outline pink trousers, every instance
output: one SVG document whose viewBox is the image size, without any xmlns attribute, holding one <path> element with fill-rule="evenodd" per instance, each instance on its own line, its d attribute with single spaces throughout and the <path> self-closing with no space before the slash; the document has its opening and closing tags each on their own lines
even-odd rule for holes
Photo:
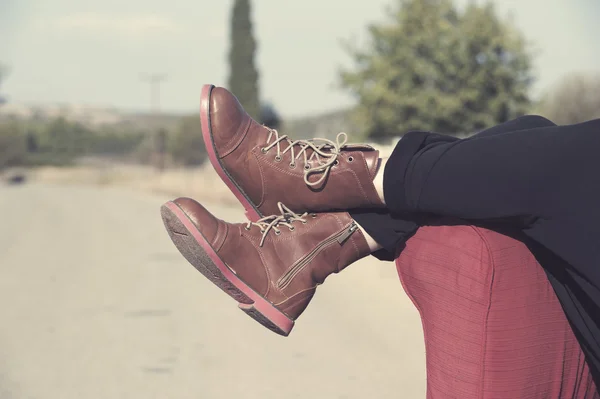
<svg viewBox="0 0 600 399">
<path fill-rule="evenodd" d="M 404 288 L 420 313 L 425 338 L 427 373 L 427 398 L 508 398 L 512 399 L 527 398 L 600 398 L 579 345 L 571 329 L 545 273 L 525 245 L 513 239 L 488 230 L 469 226 L 428 226 L 420 229 L 397 259 L 396 264 Z"/>
</svg>

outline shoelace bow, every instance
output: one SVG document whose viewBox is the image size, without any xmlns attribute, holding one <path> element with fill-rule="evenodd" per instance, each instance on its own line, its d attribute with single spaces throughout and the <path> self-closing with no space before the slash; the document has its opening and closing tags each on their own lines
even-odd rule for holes
<svg viewBox="0 0 600 399">
<path fill-rule="evenodd" d="M 295 167 L 296 160 L 303 155 L 304 159 L 304 180 L 307 185 L 312 186 L 318 185 L 326 179 L 331 169 L 336 163 L 342 148 L 347 144 L 348 138 L 347 134 L 343 132 L 338 133 L 335 142 L 331 140 L 323 138 L 317 138 L 306 140 L 292 140 L 286 135 L 279 136 L 278 130 L 273 129 L 269 129 L 270 132 L 267 141 L 268 145 L 262 148 L 263 153 L 267 152 L 272 148 L 276 147 L 277 151 L 276 160 L 281 160 L 283 154 L 290 152 L 292 160 L 290 166 Z M 309 176 L 321 172 L 322 172 L 322 177 L 313 183 L 308 180 Z M 308 162 L 316 159 L 318 166 L 311 167 Z M 281 151 L 281 145 L 283 141 L 287 141 L 288 147 Z M 307 154 L 307 149 L 312 149 L 313 153 L 309 156 Z M 301 147 L 296 155 L 295 151 L 296 146 Z"/>
<path fill-rule="evenodd" d="M 308 215 L 308 213 L 298 214 L 292 211 L 282 203 L 278 202 L 278 207 L 281 214 L 279 215 L 273 215 L 262 218 L 255 222 L 248 222 L 245 228 L 249 231 L 252 226 L 260 227 L 262 235 L 259 245 L 262 247 L 265 240 L 270 231 L 273 230 L 277 235 L 281 234 L 281 230 L 278 227 L 282 225 L 288 227 L 292 232 L 295 228 L 291 223 L 298 221 L 304 224 L 308 223 L 305 219 Z"/>
</svg>

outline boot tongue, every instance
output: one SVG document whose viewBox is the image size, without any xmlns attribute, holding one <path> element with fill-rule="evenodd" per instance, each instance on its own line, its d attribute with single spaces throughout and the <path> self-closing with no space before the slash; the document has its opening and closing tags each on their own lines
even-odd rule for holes
<svg viewBox="0 0 600 399">
<path fill-rule="evenodd" d="M 325 143 L 318 139 L 314 140 L 301 140 L 294 144 L 294 158 L 293 162 L 301 160 L 305 155 L 313 167 L 326 162 L 332 157 L 336 157 L 336 146 L 328 143 L 324 146 L 320 146 Z M 353 152 L 362 152 L 364 156 L 371 180 L 373 180 L 379 168 L 379 151 L 370 145 L 366 144 L 347 144 L 345 139 L 341 143 L 338 136 L 336 139 L 337 145 L 341 145 L 338 154 Z M 281 150 L 285 151 L 294 140 L 289 139 L 281 141 Z M 323 155 L 318 153 L 310 146 L 306 146 L 307 142 L 310 142 L 319 148 Z M 310 175 L 309 180 L 314 181 L 318 180 L 318 176 Z M 291 154 L 291 150 L 286 152 Z M 298 156 L 301 151 L 303 154 Z"/>
<path fill-rule="evenodd" d="M 369 145 L 365 144 L 352 144 L 354 145 L 349 145 L 343 148 L 341 152 L 362 152 L 364 157 L 369 175 L 372 181 L 374 179 L 379 170 L 380 164 L 380 152 L 373 147 Z"/>
<path fill-rule="evenodd" d="M 375 148 L 369 145 L 365 144 L 346 144 L 342 149 L 342 151 L 375 151 Z"/>
<path fill-rule="evenodd" d="M 346 144 L 340 149 L 339 153 L 359 151 L 363 152 L 369 152 L 367 153 L 378 151 L 373 147 L 366 144 Z M 320 150 L 328 154 L 334 154 L 335 148 L 331 146 L 326 146 Z M 315 152 L 312 148 L 306 148 L 306 154 L 309 158 Z M 321 158 L 325 158 L 322 155 L 317 155 Z M 364 155 L 368 158 L 367 154 Z M 314 144 L 319 144 L 318 142 Z"/>
<path fill-rule="evenodd" d="M 349 153 L 355 153 L 359 152 L 363 154 L 359 156 L 364 158 L 364 159 L 370 179 L 373 181 L 379 170 L 380 166 L 380 152 L 370 145 L 362 144 L 354 144 L 350 145 L 347 145 L 341 148 L 339 155 L 344 154 L 353 155 Z M 330 157 L 317 154 L 311 159 L 315 151 L 311 148 L 306 148 L 306 155 L 313 167 L 317 166 L 330 160 Z M 309 181 L 315 182 L 319 180 L 322 172 L 318 173 L 313 173 L 308 177 Z M 335 157 L 334 152 L 334 148 L 330 147 L 323 149 L 323 153 L 330 154 L 331 157 Z M 356 159 L 359 155 L 357 153 L 355 157 Z"/>
<path fill-rule="evenodd" d="M 365 159 L 371 180 L 373 181 L 378 172 L 383 173 L 383 171 L 380 171 L 381 160 L 379 150 L 374 150 L 363 154 L 365 155 Z"/>
</svg>

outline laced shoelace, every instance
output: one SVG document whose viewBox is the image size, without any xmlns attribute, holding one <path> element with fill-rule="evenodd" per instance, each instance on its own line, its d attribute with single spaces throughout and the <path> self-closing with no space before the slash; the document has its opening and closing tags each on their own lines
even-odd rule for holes
<svg viewBox="0 0 600 399">
<path fill-rule="evenodd" d="M 262 148 L 262 152 L 265 153 L 276 146 L 277 150 L 276 160 L 280 161 L 285 153 L 290 152 L 292 160 L 290 166 L 295 167 L 296 160 L 303 155 L 304 159 L 304 180 L 307 185 L 312 186 L 318 185 L 326 179 L 332 167 L 337 164 L 337 158 L 343 147 L 347 144 L 348 138 L 347 134 L 343 132 L 338 133 L 335 142 L 331 140 L 323 138 L 317 138 L 306 140 L 292 140 L 286 135 L 279 136 L 278 130 L 273 129 L 269 129 L 269 135 L 267 141 L 268 145 Z M 308 181 L 309 176 L 321 172 L 323 173 L 317 181 L 313 182 Z M 282 152 L 281 145 L 283 141 L 286 141 L 288 146 Z M 312 166 L 307 163 L 316 159 L 317 166 Z M 307 154 L 307 149 L 312 149 L 313 153 L 309 156 Z M 297 153 L 295 153 L 296 147 L 300 147 Z"/>
<path fill-rule="evenodd" d="M 294 231 L 295 227 L 291 223 L 298 221 L 304 224 L 307 223 L 306 217 L 308 216 L 308 211 L 302 214 L 298 214 L 292 211 L 282 203 L 279 201 L 277 205 L 281 214 L 279 215 L 273 215 L 262 218 L 255 222 L 250 221 L 245 225 L 246 230 L 250 230 L 252 226 L 260 227 L 262 235 L 259 245 L 262 247 L 267 236 L 272 229 L 277 235 L 281 234 L 281 231 L 278 227 L 282 225 L 288 227 L 290 231 Z"/>
</svg>

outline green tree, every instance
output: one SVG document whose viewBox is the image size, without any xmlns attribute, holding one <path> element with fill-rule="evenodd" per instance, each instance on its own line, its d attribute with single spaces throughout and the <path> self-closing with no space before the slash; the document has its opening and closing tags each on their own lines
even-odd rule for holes
<svg viewBox="0 0 600 399">
<path fill-rule="evenodd" d="M 19 125 L 13 122 L 9 123 L 4 122 L 0 122 L 0 171 L 5 168 L 24 165 L 26 162 L 27 155 L 26 140 Z"/>
<path fill-rule="evenodd" d="M 207 156 L 206 148 L 202 136 L 199 117 L 195 116 L 190 116 L 182 119 L 178 127 L 170 137 L 168 143 L 168 152 L 174 163 L 182 165 L 191 166 L 201 165 L 206 160 Z"/>
<path fill-rule="evenodd" d="M 99 129 L 84 131 L 84 154 L 99 155 L 122 156 L 131 154 L 140 144 L 147 134 L 140 132 L 129 130 L 125 130 L 113 127 L 103 127 Z"/>
<path fill-rule="evenodd" d="M 244 108 L 253 118 L 257 119 L 260 117 L 259 84 L 259 74 L 255 62 L 255 57 L 257 46 L 253 31 L 250 0 L 234 0 L 234 3 L 231 16 L 230 35 L 231 42 L 229 56 L 230 71 L 229 80 L 229 90 L 234 93 Z"/>
<path fill-rule="evenodd" d="M 578 73 L 566 77 L 558 82 L 543 99 L 540 106 L 540 113 L 554 122 L 561 125 L 566 124 L 575 124 L 598 118 L 600 118 L 600 74 L 590 74 Z"/>
<path fill-rule="evenodd" d="M 28 159 L 31 164 L 42 165 L 50 164 L 53 165 L 62 165 L 69 164 L 78 157 L 87 154 L 96 145 L 94 133 L 93 131 L 80 124 L 71 122 L 61 116 L 46 123 L 38 124 L 29 122 L 25 122 L 23 128 L 26 133 L 24 135 L 25 144 L 28 151 Z"/>
<path fill-rule="evenodd" d="M 500 20 L 491 4 L 484 5 L 470 4 L 461 13 L 450 0 L 397 0 L 394 7 L 388 9 L 388 20 L 384 23 L 369 26 L 370 44 L 366 49 L 358 49 L 350 44 L 345 45 L 357 64 L 355 70 L 341 70 L 341 84 L 359 100 L 355 115 L 358 124 L 368 137 L 376 141 L 383 141 L 411 130 L 427 130 L 451 134 L 470 133 L 524 114 L 528 111 L 530 104 L 528 93 L 533 80 L 530 70 L 531 55 L 522 36 L 509 22 Z"/>
<path fill-rule="evenodd" d="M 83 153 L 85 149 L 85 142 L 90 133 L 86 128 L 80 125 L 72 123 L 61 117 L 59 117 L 48 124 L 45 130 L 44 141 L 45 150 L 65 159 L 71 159 Z"/>
<path fill-rule="evenodd" d="M 99 128 L 87 127 L 79 123 L 69 121 L 63 118 L 58 118 L 48 121 L 37 121 L 33 120 L 17 121 L 0 121 L 0 165 L 14 166 L 25 165 L 67 165 L 79 157 L 86 155 L 118 157 L 130 156 L 137 149 L 148 134 L 128 128 L 124 129 L 112 126 L 106 126 Z"/>
</svg>

